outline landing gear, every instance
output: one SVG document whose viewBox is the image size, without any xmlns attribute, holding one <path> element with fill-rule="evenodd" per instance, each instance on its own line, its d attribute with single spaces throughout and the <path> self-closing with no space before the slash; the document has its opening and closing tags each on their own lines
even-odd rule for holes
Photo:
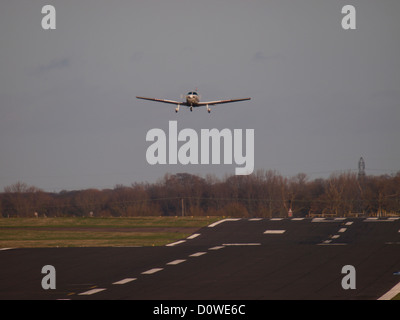
<svg viewBox="0 0 400 320">
<path fill-rule="evenodd" d="M 191 105 L 190 109 L 191 113 L 193 111 L 193 107 Z"/>
<path fill-rule="evenodd" d="M 208 113 L 212 112 L 211 111 L 211 110 L 208 105 L 206 106 L 207 108 Z"/>
<path fill-rule="evenodd" d="M 178 103 L 178 105 L 175 109 L 176 114 L 179 110 L 180 105 Z"/>
</svg>

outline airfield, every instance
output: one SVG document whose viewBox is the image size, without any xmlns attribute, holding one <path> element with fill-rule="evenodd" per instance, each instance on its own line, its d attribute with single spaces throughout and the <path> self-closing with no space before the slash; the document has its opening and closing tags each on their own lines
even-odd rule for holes
<svg viewBox="0 0 400 320">
<path fill-rule="evenodd" d="M 285 218 L 223 219 L 197 230 L 190 236 L 162 246 L 126 247 L 42 248 L 0 248 L 1 271 L 0 276 L 0 300 L 55 300 L 59 299 L 82 300 L 262 300 L 364 300 L 391 299 L 399 292 L 400 274 L 400 218 Z M 43 290 L 41 283 L 44 276 L 40 271 L 44 265 L 53 265 L 56 271 L 56 289 Z M 342 280 L 346 275 L 341 272 L 344 265 L 354 265 L 356 288 L 344 290 Z"/>
</svg>

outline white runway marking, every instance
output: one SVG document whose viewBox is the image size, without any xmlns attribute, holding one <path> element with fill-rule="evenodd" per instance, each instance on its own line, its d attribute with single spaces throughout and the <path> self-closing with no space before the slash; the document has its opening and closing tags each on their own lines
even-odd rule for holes
<svg viewBox="0 0 400 320">
<path fill-rule="evenodd" d="M 198 257 L 203 255 L 207 253 L 205 252 L 199 252 L 189 255 L 189 257 Z"/>
<path fill-rule="evenodd" d="M 390 219 L 380 219 L 373 217 L 372 218 L 368 218 L 363 221 L 366 222 L 393 222 L 396 220 Z"/>
<path fill-rule="evenodd" d="M 125 279 L 112 283 L 115 285 L 120 285 L 128 283 L 133 281 L 137 279 L 138 278 L 125 278 Z"/>
<path fill-rule="evenodd" d="M 0 248 L 0 251 L 4 251 L 14 249 L 12 248 Z"/>
<path fill-rule="evenodd" d="M 341 228 L 341 230 L 340 228 L 338 232 L 342 233 L 346 231 L 348 229 L 346 228 Z"/>
<path fill-rule="evenodd" d="M 334 219 L 318 218 L 314 218 L 310 221 L 313 222 L 317 222 L 332 223 L 336 223 L 341 220 L 337 219 L 339 218 Z"/>
<path fill-rule="evenodd" d="M 340 237 L 340 235 L 334 235 L 333 234 L 332 239 L 336 239 Z"/>
<path fill-rule="evenodd" d="M 247 221 L 260 221 L 263 219 L 261 218 L 252 218 Z"/>
<path fill-rule="evenodd" d="M 286 230 L 267 230 L 263 233 L 266 234 L 281 234 L 285 233 Z"/>
<path fill-rule="evenodd" d="M 234 221 L 238 221 L 241 219 L 239 218 L 229 218 L 221 220 L 220 220 L 209 225 L 208 227 L 214 227 L 224 222 Z"/>
<path fill-rule="evenodd" d="M 301 221 L 305 219 L 303 218 L 293 218 L 290 220 L 295 221 Z"/>
<path fill-rule="evenodd" d="M 176 265 L 186 261 L 186 259 L 180 259 L 172 261 L 168 263 L 166 264 L 168 265 Z"/>
<path fill-rule="evenodd" d="M 270 221 L 279 221 L 283 220 L 283 218 L 271 218 Z"/>
<path fill-rule="evenodd" d="M 379 298 L 377 299 L 380 300 L 390 300 L 394 297 L 399 293 L 400 293 L 400 282 L 396 285 L 390 290 Z"/>
<path fill-rule="evenodd" d="M 347 222 L 346 221 L 345 225 L 348 226 L 353 224 L 353 222 L 351 221 Z"/>
<path fill-rule="evenodd" d="M 213 247 L 208 249 L 209 250 L 218 250 L 224 248 L 224 246 L 217 246 Z"/>
<path fill-rule="evenodd" d="M 228 244 L 223 244 L 223 246 L 258 246 L 262 244 L 260 243 L 226 243 Z"/>
<path fill-rule="evenodd" d="M 149 275 L 153 274 L 162 270 L 164 269 L 162 268 L 155 268 L 148 270 L 144 272 L 142 272 L 142 274 Z"/>
<path fill-rule="evenodd" d="M 97 289 L 92 289 L 85 292 L 78 294 L 81 295 L 90 295 L 106 290 L 105 288 L 95 288 Z"/>
<path fill-rule="evenodd" d="M 197 233 L 190 236 L 186 238 L 188 239 L 193 239 L 201 235 Z"/>
<path fill-rule="evenodd" d="M 186 240 L 181 240 L 177 241 L 173 243 L 168 244 L 165 246 L 173 246 L 186 242 Z"/>
</svg>

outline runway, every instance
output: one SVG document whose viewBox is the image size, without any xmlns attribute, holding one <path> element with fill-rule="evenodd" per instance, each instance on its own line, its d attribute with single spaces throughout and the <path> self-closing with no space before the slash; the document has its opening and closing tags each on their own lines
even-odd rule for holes
<svg viewBox="0 0 400 320">
<path fill-rule="evenodd" d="M 269 300 L 282 299 L 321 300 L 348 299 L 376 300 L 382 297 L 400 282 L 400 230 L 400 219 L 389 218 L 375 219 L 362 218 L 344 219 L 312 218 L 293 219 L 225 219 L 197 231 L 189 237 L 162 247 L 61 248 L 35 249 L 0 249 L 0 299 L 38 299 L 53 300 L 60 299 L 83 300 L 88 299 L 125 300 Z M 56 289 L 43 290 L 41 283 L 44 276 L 41 272 L 44 265 L 53 265 L 56 271 Z M 344 290 L 341 280 L 346 276 L 341 271 L 344 265 L 354 265 L 356 288 Z"/>
</svg>

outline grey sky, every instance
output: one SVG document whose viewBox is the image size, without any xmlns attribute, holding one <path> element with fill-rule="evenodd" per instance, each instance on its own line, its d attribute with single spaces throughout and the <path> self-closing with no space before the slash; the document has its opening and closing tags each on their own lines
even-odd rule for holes
<svg viewBox="0 0 400 320">
<path fill-rule="evenodd" d="M 19 181 L 50 191 L 90 188 L 111 188 L 118 184 L 129 185 L 134 182 L 155 181 L 166 173 L 185 172 L 204 175 L 211 173 L 221 177 L 225 174 L 234 174 L 235 165 L 149 165 L 146 161 L 146 150 L 151 143 L 145 141 L 147 131 L 153 128 L 168 130 L 168 120 L 178 120 L 178 130 L 185 128 L 255 129 L 255 169 L 274 169 L 288 177 L 304 171 L 310 178 L 325 177 L 337 170 L 356 170 L 359 157 L 364 156 L 367 174 L 392 173 L 400 169 L 400 1 L 308 1 L 304 0 L 248 1 L 227 0 L 213 1 L 174 0 L 170 1 L 110 1 L 100 0 L 60 1 L 16 0 L 0 2 L 0 189 Z M 203 100 L 250 97 L 251 101 L 213 107 L 210 116 L 203 107 L 190 112 L 184 108 L 176 115 L 173 106 L 137 100 L 136 95 L 176 100 L 197 87 Z M 352 3 L 357 11 L 357 30 L 343 30 L 341 7 Z M 43 30 L 41 7 L 51 3 L 56 9 L 57 30 Z"/>
</svg>

